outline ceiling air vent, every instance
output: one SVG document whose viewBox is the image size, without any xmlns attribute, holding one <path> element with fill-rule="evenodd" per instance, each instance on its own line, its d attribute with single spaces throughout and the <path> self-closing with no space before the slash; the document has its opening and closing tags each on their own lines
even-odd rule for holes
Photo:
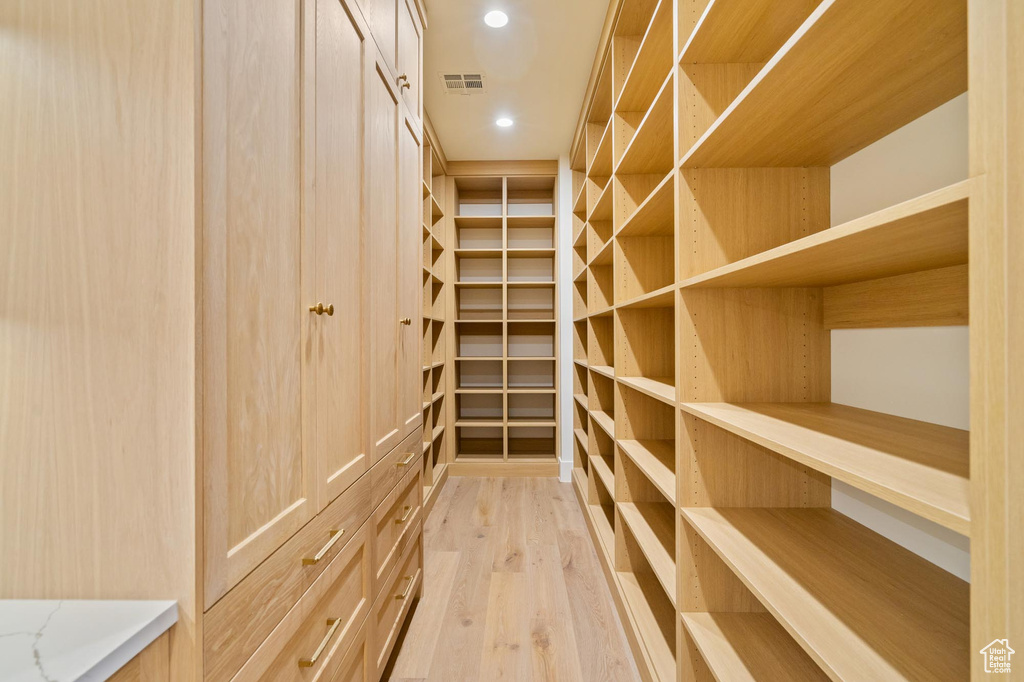
<svg viewBox="0 0 1024 682">
<path fill-rule="evenodd" d="M 446 93 L 453 94 L 470 95 L 484 92 L 483 74 L 479 73 L 441 73 L 440 76 Z"/>
</svg>

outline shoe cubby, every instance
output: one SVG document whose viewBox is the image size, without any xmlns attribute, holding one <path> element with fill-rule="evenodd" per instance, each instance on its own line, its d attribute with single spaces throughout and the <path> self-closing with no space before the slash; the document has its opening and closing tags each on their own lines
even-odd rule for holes
<svg viewBox="0 0 1024 682">
<path fill-rule="evenodd" d="M 457 321 L 468 321 L 472 322 L 485 321 L 494 321 L 499 323 L 503 321 L 503 290 L 501 284 L 483 287 L 467 287 L 455 286 L 455 309 Z"/>
<path fill-rule="evenodd" d="M 555 388 L 555 360 L 529 360 L 508 358 L 508 389 L 547 388 Z"/>
<path fill-rule="evenodd" d="M 588 277 L 586 273 L 582 278 L 573 282 L 573 303 L 572 312 L 574 320 L 579 321 L 588 315 Z"/>
<path fill-rule="evenodd" d="M 524 250 L 553 251 L 555 247 L 555 216 L 545 217 L 517 216 L 509 215 L 506 219 L 507 247 L 510 254 Z"/>
<path fill-rule="evenodd" d="M 664 304 L 656 307 L 636 307 L 620 308 L 616 310 L 615 318 L 616 351 L 615 366 L 616 378 L 632 387 L 666 403 L 674 405 L 676 400 L 676 388 L 675 315 L 674 300 L 671 292 Z"/>
<path fill-rule="evenodd" d="M 588 398 L 588 406 L 592 420 L 605 431 L 607 435 L 614 437 L 615 431 L 614 423 L 615 413 L 615 388 L 613 379 L 600 372 L 591 369 L 589 373 Z"/>
<path fill-rule="evenodd" d="M 573 359 L 577 361 L 587 362 L 587 346 L 588 342 L 587 319 L 573 321 Z"/>
<path fill-rule="evenodd" d="M 531 249 L 525 255 L 521 252 L 514 255 L 510 250 L 507 262 L 507 282 L 528 283 L 534 282 L 547 283 L 553 283 L 555 267 L 553 252 L 549 254 L 541 254 Z"/>
<path fill-rule="evenodd" d="M 468 256 L 463 252 L 456 252 L 455 267 L 456 283 L 461 284 L 501 284 L 503 280 L 503 265 L 500 253 L 494 256 L 488 257 Z"/>
<path fill-rule="evenodd" d="M 538 392 L 516 391 L 507 393 L 507 415 L 509 424 L 520 423 L 529 423 L 533 425 L 555 425 L 556 395 L 552 391 Z"/>
<path fill-rule="evenodd" d="M 473 425 L 479 423 L 486 425 L 492 425 L 502 426 L 504 421 L 504 395 L 499 392 L 486 393 L 480 392 L 457 393 L 455 397 L 456 401 L 455 417 L 457 426 Z"/>
<path fill-rule="evenodd" d="M 554 358 L 556 330 L 555 321 L 548 322 L 524 321 L 511 321 L 507 322 L 508 336 L 508 342 L 507 349 L 509 357 Z"/>
<path fill-rule="evenodd" d="M 550 461 L 556 457 L 555 426 L 515 426 L 510 423 L 508 430 L 508 454 L 509 460 L 531 460 Z"/>
<path fill-rule="evenodd" d="M 503 322 L 487 322 L 486 323 L 468 324 L 459 325 L 456 335 L 456 358 L 489 358 L 502 359 L 504 352 Z"/>
<path fill-rule="evenodd" d="M 503 213 L 503 178 L 499 177 L 458 177 L 454 178 L 455 188 L 455 194 L 456 218 L 465 217 L 501 217 Z"/>
<path fill-rule="evenodd" d="M 456 461 L 502 461 L 504 457 L 505 446 L 504 441 L 504 429 L 500 426 L 460 426 L 456 425 L 457 449 Z"/>
<path fill-rule="evenodd" d="M 509 217 L 532 216 L 554 216 L 555 178 L 552 176 L 515 176 L 506 178 L 507 188 L 507 201 L 506 212 Z"/>
<path fill-rule="evenodd" d="M 609 372 L 614 371 L 610 368 L 615 367 L 614 321 L 610 315 L 606 317 L 592 317 L 588 319 L 588 341 L 587 345 L 588 355 L 588 366 L 605 368 Z"/>
<path fill-rule="evenodd" d="M 468 251 L 500 251 L 503 247 L 503 219 L 499 216 L 493 217 L 480 216 L 476 217 L 454 217 L 454 223 L 455 243 L 453 247 L 457 253 Z"/>
<path fill-rule="evenodd" d="M 507 292 L 507 319 L 511 321 L 518 320 L 555 320 L 555 291 L 554 286 L 515 286 L 509 285 Z"/>
<path fill-rule="evenodd" d="M 675 453 L 676 437 L 676 422 L 675 407 L 618 382 L 616 388 L 615 403 L 616 425 L 616 441 L 620 454 L 645 476 L 664 501 L 674 507 L 677 499 L 676 461 Z"/>
<path fill-rule="evenodd" d="M 610 263 L 606 265 L 590 265 L 587 290 L 589 295 L 588 306 L 588 314 L 593 314 L 607 311 L 615 303 L 614 290 L 613 267 Z"/>
<path fill-rule="evenodd" d="M 503 362 L 499 360 L 463 359 L 456 360 L 457 384 L 458 388 L 485 388 L 504 389 L 502 368 Z"/>
</svg>

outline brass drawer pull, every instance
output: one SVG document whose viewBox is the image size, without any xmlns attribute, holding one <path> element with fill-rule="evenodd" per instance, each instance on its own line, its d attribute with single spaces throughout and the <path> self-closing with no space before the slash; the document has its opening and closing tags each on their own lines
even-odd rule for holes
<svg viewBox="0 0 1024 682">
<path fill-rule="evenodd" d="M 325 307 L 320 301 L 314 306 L 309 306 L 309 311 L 317 314 L 318 315 L 322 315 L 326 313 L 329 316 L 333 316 L 334 310 L 333 303 Z"/>
<path fill-rule="evenodd" d="M 407 466 L 412 462 L 416 455 L 414 452 L 409 452 L 405 460 L 397 462 L 396 465 L 398 467 L 403 467 Z"/>
<path fill-rule="evenodd" d="M 344 529 L 340 530 L 330 530 L 330 539 L 313 558 L 302 558 L 302 565 L 315 565 L 321 561 L 324 557 L 345 533 Z"/>
<path fill-rule="evenodd" d="M 407 317 L 400 319 L 400 324 L 405 325 L 411 325 L 411 318 Z"/>
<path fill-rule="evenodd" d="M 400 519 L 396 519 L 396 524 L 402 524 L 406 522 L 413 513 L 412 507 L 407 504 L 404 508 L 406 511 L 405 515 Z"/>
<path fill-rule="evenodd" d="M 342 623 L 340 618 L 328 619 L 327 623 L 329 627 L 327 633 L 313 654 L 311 658 L 300 658 L 298 662 L 299 667 L 310 667 L 314 666 L 335 633 Z"/>
<path fill-rule="evenodd" d="M 404 580 L 409 581 L 409 585 L 406 589 L 402 594 L 396 595 L 396 600 L 402 600 L 408 597 L 409 593 L 412 588 L 412 584 L 413 576 L 405 576 Z"/>
<path fill-rule="evenodd" d="M 397 81 L 401 88 L 406 89 L 410 89 L 411 87 L 407 74 L 402 73 L 397 79 Z"/>
</svg>

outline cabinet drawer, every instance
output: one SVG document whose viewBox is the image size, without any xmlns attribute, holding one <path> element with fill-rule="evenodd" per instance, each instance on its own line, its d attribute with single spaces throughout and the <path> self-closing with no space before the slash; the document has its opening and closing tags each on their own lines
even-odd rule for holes
<svg viewBox="0 0 1024 682">
<path fill-rule="evenodd" d="M 367 633 L 368 629 L 368 621 L 365 621 L 334 676 L 330 682 L 377 682 L 373 676 L 374 670 Z"/>
<path fill-rule="evenodd" d="M 215 604 L 205 615 L 204 642 L 205 680 L 229 680 L 264 641 L 339 553 L 350 544 L 372 508 L 370 478 L 364 475 Z"/>
<path fill-rule="evenodd" d="M 419 467 L 419 460 L 422 455 L 423 446 L 422 441 L 422 428 L 418 428 L 370 469 L 372 496 L 372 505 L 371 509 L 375 509 L 391 492 L 408 471 Z"/>
<path fill-rule="evenodd" d="M 422 504 L 422 472 L 418 466 L 410 471 L 375 510 L 371 518 L 370 531 L 373 548 L 374 588 L 373 595 L 377 595 L 402 555 L 405 548 L 414 536 L 413 532 L 420 520 Z"/>
<path fill-rule="evenodd" d="M 329 680 L 340 666 L 344 655 L 358 638 L 360 628 L 370 609 L 371 565 L 365 525 L 356 532 L 346 548 L 332 560 L 322 574 L 233 678 L 239 681 L 262 680 L 268 682 L 309 682 L 322 679 Z"/>
<path fill-rule="evenodd" d="M 393 571 L 384 589 L 377 598 L 371 613 L 372 645 L 375 675 L 379 676 L 388 660 L 411 604 L 421 586 L 423 561 L 422 542 L 416 528 L 416 542 L 409 544 L 405 554 L 397 569 Z"/>
</svg>

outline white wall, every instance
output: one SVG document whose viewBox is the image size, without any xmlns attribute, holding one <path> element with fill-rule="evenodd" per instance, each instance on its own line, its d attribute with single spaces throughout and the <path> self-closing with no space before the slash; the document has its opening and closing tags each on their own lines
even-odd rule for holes
<svg viewBox="0 0 1024 682">
<path fill-rule="evenodd" d="M 925 328 L 836 330 L 832 332 L 832 398 L 835 402 L 967 430 L 969 422 L 968 369 L 968 327 L 929 327 Z M 832 226 L 968 178 L 967 98 L 964 94 L 839 163 L 831 168 L 831 217 Z M 833 508 L 964 579 L 969 580 L 969 539 L 842 483 L 833 480 Z"/>
<path fill-rule="evenodd" d="M 558 403 L 560 431 L 559 436 L 560 478 L 561 482 L 570 482 L 573 463 L 572 366 L 572 226 L 572 178 L 568 154 L 559 157 L 559 173 L 557 205 L 558 291 L 557 309 L 558 345 L 557 351 L 559 379 Z"/>
</svg>

